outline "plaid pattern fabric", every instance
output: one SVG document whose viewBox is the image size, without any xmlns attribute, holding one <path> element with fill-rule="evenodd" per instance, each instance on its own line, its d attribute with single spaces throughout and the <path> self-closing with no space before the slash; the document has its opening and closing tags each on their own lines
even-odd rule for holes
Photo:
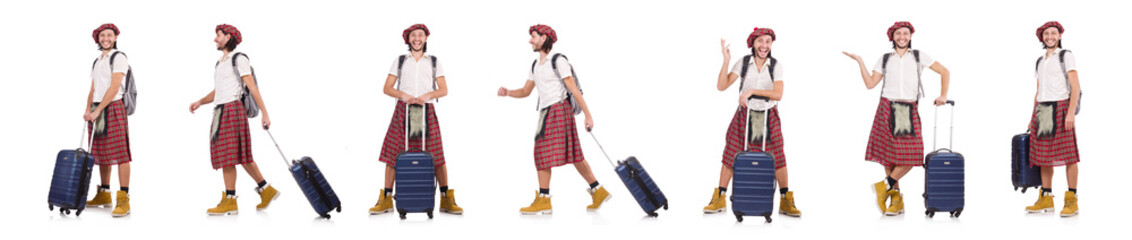
<svg viewBox="0 0 1132 240">
<path fill-rule="evenodd" d="M 92 37 L 97 44 L 98 42 L 98 36 L 101 31 L 108 29 L 110 29 L 114 31 L 115 35 L 119 35 L 120 33 L 119 29 L 114 24 L 110 23 L 106 23 L 101 25 L 93 31 L 92 36 Z"/>
<path fill-rule="evenodd" d="M 896 30 L 900 28 L 905 27 L 909 28 L 910 32 L 914 34 L 915 30 L 911 23 L 907 21 L 898 21 L 893 24 L 893 25 L 889 27 L 887 31 L 887 35 L 890 41 L 893 41 L 893 34 Z"/>
<path fill-rule="evenodd" d="M 220 24 L 222 25 L 217 25 L 216 29 L 213 31 L 221 31 L 232 36 L 235 40 L 237 45 L 241 43 L 242 41 L 242 36 L 239 30 L 235 27 L 231 25 L 227 24 Z"/>
<path fill-rule="evenodd" d="M 764 35 L 769 35 L 772 37 L 772 41 L 776 40 L 776 36 L 773 30 L 769 28 L 759 28 L 757 26 L 749 36 L 747 40 L 747 47 L 752 49 L 754 40 L 759 36 Z"/>
<path fill-rule="evenodd" d="M 218 135 L 215 139 L 211 141 L 211 161 L 213 169 L 218 169 L 239 164 L 253 163 L 251 146 L 250 131 L 246 110 L 242 102 L 238 101 L 232 101 L 222 105 L 223 109 L 218 129 Z"/>
<path fill-rule="evenodd" d="M 573 107 L 569 101 L 559 101 L 561 102 L 549 106 L 548 114 L 545 119 L 545 126 L 541 137 L 536 138 L 534 148 L 534 159 L 537 170 L 542 170 L 577 162 L 584 161 L 584 156 L 582 151 L 576 123 L 573 113 Z"/>
<path fill-rule="evenodd" d="M 397 160 L 397 156 L 406 150 L 405 139 L 406 130 L 405 121 L 405 109 L 408 105 L 402 101 L 398 101 L 395 106 L 395 110 L 384 140 L 379 160 L 384 163 L 391 165 L 395 165 Z M 434 166 L 441 166 L 445 165 L 445 157 L 442 142 L 442 138 L 437 116 L 435 112 L 434 104 L 427 102 L 427 119 L 428 123 L 427 146 L 424 150 L 432 155 L 434 162 Z M 421 148 L 421 139 L 417 138 L 409 138 L 409 148 Z"/>
<path fill-rule="evenodd" d="M 533 32 L 537 32 L 543 35 L 547 35 L 552 43 L 556 43 L 557 39 L 556 32 L 550 27 L 546 25 L 538 24 L 539 25 L 534 25 L 529 28 L 528 33 Z"/>
<path fill-rule="evenodd" d="M 419 29 L 424 30 L 426 36 L 430 36 L 430 32 L 426 25 L 422 24 L 414 24 L 408 28 L 403 31 L 403 38 L 405 43 L 408 44 L 409 42 L 409 34 L 413 31 Z"/>
<path fill-rule="evenodd" d="M 1055 117 L 1059 118 L 1055 120 L 1055 134 L 1051 137 L 1039 139 L 1037 135 L 1038 116 L 1036 109 L 1029 127 L 1030 131 L 1030 137 L 1029 158 L 1031 164 L 1044 167 L 1053 167 L 1076 163 L 1080 161 L 1077 145 L 1075 130 L 1067 130 L 1064 126 L 1064 118 L 1068 113 L 1069 100 L 1057 101 Z"/>
<path fill-rule="evenodd" d="M 726 145 L 723 154 L 722 163 L 729 167 L 734 167 L 734 160 L 737 155 L 743 151 L 743 142 L 746 136 L 744 132 L 746 129 L 747 109 L 740 106 L 736 111 L 727 132 L 726 141 Z M 766 152 L 774 157 L 776 169 L 781 168 L 786 166 L 786 159 L 784 153 L 784 143 L 783 136 L 781 132 L 781 125 L 778 112 L 776 107 L 772 107 L 767 115 L 769 121 L 768 125 L 769 135 L 770 136 L 766 143 Z M 762 141 L 748 143 L 748 151 L 762 151 Z"/>
<path fill-rule="evenodd" d="M 106 125 L 106 132 L 103 136 L 94 138 L 92 142 L 91 153 L 95 158 L 95 163 L 99 165 L 114 165 L 131 162 L 132 160 L 129 143 L 127 114 L 123 102 L 119 100 L 110 103 L 104 112 Z"/>
<path fill-rule="evenodd" d="M 1059 31 L 1059 33 L 1064 33 L 1064 30 L 1065 31 L 1063 27 L 1059 22 L 1055 21 L 1049 21 L 1044 24 L 1038 28 L 1037 27 L 1036 33 L 1037 37 L 1041 42 L 1043 39 L 1042 34 L 1044 30 L 1048 28 L 1053 27 L 1057 28 Z"/>
<path fill-rule="evenodd" d="M 889 122 L 891 108 L 892 102 L 885 98 L 881 98 L 873 123 L 866 151 L 865 160 L 879 163 L 885 166 L 897 165 L 902 166 L 922 166 L 924 158 L 924 149 L 920 117 L 918 111 L 918 107 L 913 101 L 911 111 L 914 135 L 904 136 L 899 137 L 893 136 Z"/>
</svg>

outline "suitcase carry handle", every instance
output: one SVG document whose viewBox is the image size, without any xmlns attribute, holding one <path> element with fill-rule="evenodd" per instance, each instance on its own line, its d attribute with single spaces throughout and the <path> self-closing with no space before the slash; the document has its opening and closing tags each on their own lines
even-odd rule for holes
<svg viewBox="0 0 1132 240">
<path fill-rule="evenodd" d="M 951 105 L 951 111 L 950 120 L 951 124 L 949 132 L 949 144 L 946 149 L 950 152 L 953 147 L 954 125 L 954 114 L 955 100 L 946 100 L 945 103 L 947 105 Z M 933 121 L 935 122 L 933 128 L 933 145 L 932 149 L 937 149 L 936 144 L 938 136 L 938 113 L 939 105 L 935 109 L 935 115 Z"/>
<path fill-rule="evenodd" d="M 420 104 L 422 107 L 422 126 L 426 129 L 422 129 L 421 146 L 420 150 L 423 152 L 427 152 L 427 144 L 426 142 L 430 126 L 429 128 L 427 125 L 428 119 L 427 107 L 427 103 L 425 104 Z M 409 108 L 412 104 L 406 103 L 404 110 L 405 119 L 404 123 L 405 147 L 406 151 L 412 150 L 409 147 Z"/>
<path fill-rule="evenodd" d="M 265 130 L 268 134 L 284 161 L 286 166 L 289 168 L 293 166 L 292 165 L 291 162 L 286 161 L 288 160 L 283 153 L 277 142 L 269 130 L 265 128 Z"/>
</svg>

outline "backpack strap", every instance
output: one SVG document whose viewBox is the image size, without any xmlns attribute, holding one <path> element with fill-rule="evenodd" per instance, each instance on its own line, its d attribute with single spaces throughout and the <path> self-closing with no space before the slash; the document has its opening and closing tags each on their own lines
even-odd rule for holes
<svg viewBox="0 0 1132 240">
<path fill-rule="evenodd" d="M 563 78 L 558 70 L 557 65 L 557 61 L 558 57 L 566 58 L 566 56 L 560 53 L 557 53 L 551 56 L 551 66 L 556 76 L 559 80 L 562 80 Z"/>
<path fill-rule="evenodd" d="M 437 57 L 433 55 L 430 55 L 431 61 L 432 71 L 434 90 L 438 89 L 437 78 Z"/>
<path fill-rule="evenodd" d="M 769 72 L 772 82 L 775 81 L 775 77 L 774 72 L 777 62 L 778 61 L 774 58 L 772 57 L 768 60 L 770 60 L 769 67 Z"/>
<path fill-rule="evenodd" d="M 1067 73 L 1067 69 L 1065 63 L 1065 56 L 1067 52 L 1071 52 L 1068 50 L 1063 50 L 1059 53 L 1059 57 L 1060 65 L 1064 75 L 1067 82 L 1067 86 L 1070 86 L 1068 80 L 1069 82 L 1069 78 Z"/>
<path fill-rule="evenodd" d="M 396 89 L 400 90 L 400 85 L 403 65 L 408 56 L 409 55 L 400 55 L 398 59 L 397 75 L 397 79 L 395 87 Z"/>
<path fill-rule="evenodd" d="M 239 80 L 241 76 L 240 75 L 238 71 L 237 61 L 238 57 L 243 56 L 244 58 L 248 58 L 250 61 L 250 58 L 245 54 L 241 52 L 235 52 L 231 58 L 233 70 L 236 75 L 238 80 Z"/>
<path fill-rule="evenodd" d="M 920 58 L 920 52 L 917 50 L 912 50 L 913 56 L 916 63 L 917 77 L 918 83 L 919 95 L 917 98 L 918 101 L 918 98 L 926 96 L 926 95 L 923 89 L 922 79 L 921 74 L 922 76 L 922 70 Z"/>
<path fill-rule="evenodd" d="M 752 57 L 752 55 L 746 55 L 742 58 L 742 62 L 740 74 L 740 82 L 739 91 L 742 92 L 742 88 L 743 88 L 749 67 L 750 61 Z"/>
<path fill-rule="evenodd" d="M 120 54 L 124 56 L 126 56 L 126 54 L 120 51 L 116 51 L 111 55 L 109 64 L 111 71 L 111 76 L 113 76 L 113 66 L 115 58 Z M 122 83 L 125 87 L 124 89 L 129 89 L 131 83 L 130 82 L 130 76 L 128 76 L 132 74 L 132 69 L 128 68 L 128 69 Z"/>
</svg>

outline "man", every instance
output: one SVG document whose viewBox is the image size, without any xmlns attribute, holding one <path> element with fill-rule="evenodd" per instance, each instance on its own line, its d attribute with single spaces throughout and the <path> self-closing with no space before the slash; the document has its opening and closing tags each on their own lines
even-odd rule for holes
<svg viewBox="0 0 1132 240">
<path fill-rule="evenodd" d="M 242 41 L 242 34 L 233 25 L 223 24 L 215 28 L 216 37 L 214 39 L 217 49 L 223 54 L 215 67 L 214 79 L 215 89 L 204 97 L 190 105 L 190 112 L 195 112 L 201 105 L 214 102 L 218 103 L 214 111 L 211 138 L 211 160 L 213 169 L 222 169 L 225 188 L 221 201 L 217 206 L 206 211 L 209 215 L 238 214 L 235 186 L 237 175 L 235 165 L 242 165 L 245 170 L 257 183 L 256 192 L 261 196 L 261 203 L 257 205 L 257 210 L 266 209 L 272 201 L 278 197 L 279 192 L 266 182 L 253 159 L 251 149 L 250 128 L 248 124 L 248 112 L 245 103 L 241 98 L 245 93 L 245 87 L 254 99 L 254 103 L 262 112 L 262 125 L 265 130 L 271 126 L 270 118 L 252 72 L 249 58 L 245 54 L 233 52 Z"/>
<path fill-rule="evenodd" d="M 441 195 L 440 212 L 462 215 L 463 211 L 455 202 L 453 189 L 449 189 L 446 165 L 440 130 L 433 102 L 439 98 L 447 95 L 447 87 L 443 69 L 435 56 L 426 54 L 427 48 L 427 41 L 430 31 L 424 24 L 415 24 L 404 30 L 402 36 L 409 49 L 408 54 L 398 56 L 391 67 L 383 89 L 385 94 L 396 99 L 395 110 L 386 133 L 379 161 L 386 163 L 385 171 L 384 186 L 374 207 L 369 209 L 369 214 L 381 214 L 393 211 L 393 188 L 396 175 L 396 157 L 410 147 L 422 148 L 433 155 L 435 174 Z M 420 121 L 406 123 L 406 115 L 420 111 L 406 111 L 411 108 L 420 109 L 421 105 L 426 105 L 424 116 L 428 123 L 423 125 L 417 125 Z M 424 128 L 414 134 L 405 130 L 408 125 Z M 410 139 L 406 145 L 406 134 L 415 136 L 416 140 Z M 427 138 L 425 146 L 421 146 L 421 137 Z"/>
<path fill-rule="evenodd" d="M 877 200 L 877 206 L 883 214 L 890 216 L 901 215 L 904 211 L 903 196 L 900 192 L 899 180 L 914 167 L 923 166 L 924 152 L 917 102 L 923 96 L 920 74 L 923 68 L 929 68 L 941 75 L 941 95 L 933 101 L 937 107 L 946 103 L 949 84 L 949 71 L 943 66 L 921 51 L 911 49 L 911 38 L 916 29 L 908 21 L 895 22 L 886 32 L 895 51 L 886 54 L 878 60 L 871 73 L 867 70 L 861 57 L 852 53 L 842 52 L 858 62 L 861 77 L 868 89 L 875 88 L 883 79 L 880 102 L 875 116 L 866 151 L 865 160 L 879 163 L 884 166 L 885 179 L 873 185 Z M 884 205 L 891 197 L 891 201 L 888 207 Z"/>
<path fill-rule="evenodd" d="M 539 94 L 540 123 L 534 146 L 534 159 L 538 177 L 539 189 L 531 205 L 520 209 L 520 214 L 551 214 L 552 210 L 550 190 L 551 168 L 573 163 L 578 172 L 589 185 L 588 191 L 593 199 L 592 204 L 587 206 L 588 211 L 597 211 L 611 196 L 597 181 L 583 155 L 574 116 L 577 112 L 572 102 L 576 102 L 586 117 L 584 124 L 587 130 L 591 130 L 593 126 L 592 116 L 573 76 L 565 73 L 572 73 L 572 68 L 565 56 L 549 53 L 557 39 L 557 33 L 547 25 L 532 25 L 528 30 L 532 49 L 539 54 L 523 87 L 518 89 L 499 88 L 497 95 L 501 97 L 526 98 L 537 87 Z"/>
<path fill-rule="evenodd" d="M 113 217 L 121 217 L 130 215 L 129 195 L 130 163 L 132 159 L 128 134 L 127 110 L 123 99 L 126 92 L 125 79 L 130 67 L 126 55 L 118 50 L 116 41 L 120 31 L 113 23 L 106 23 L 93 30 L 93 37 L 101 52 L 93 65 L 91 72 L 92 85 L 87 99 L 83 119 L 93 123 L 91 127 L 93 139 L 90 151 L 99 167 L 100 184 L 94 197 L 86 205 L 108 207 L 113 203 L 110 196 L 110 185 L 112 167 L 117 165 L 120 190 L 116 192 L 116 203 L 112 212 Z"/>
<path fill-rule="evenodd" d="M 1036 213 L 1055 210 L 1051 186 L 1054 167 L 1065 166 L 1068 189 L 1065 193 L 1063 210 L 1059 213 L 1063 218 L 1078 215 L 1077 196 L 1078 161 L 1080 162 L 1075 131 L 1075 117 L 1080 98 L 1080 85 L 1074 55 L 1070 51 L 1062 49 L 1061 40 L 1064 29 L 1058 21 L 1050 21 L 1037 28 L 1037 37 L 1043 44 L 1043 55 L 1037 60 L 1036 67 L 1037 91 L 1034 98 L 1035 108 L 1029 128 L 1030 133 L 1029 159 L 1031 164 L 1041 167 L 1042 192 L 1034 205 L 1026 207 L 1027 212 Z"/>
</svg>

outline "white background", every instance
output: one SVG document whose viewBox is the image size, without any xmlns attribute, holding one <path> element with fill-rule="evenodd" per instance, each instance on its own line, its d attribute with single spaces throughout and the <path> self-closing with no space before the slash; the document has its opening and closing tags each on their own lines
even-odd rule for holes
<svg viewBox="0 0 1132 240">
<path fill-rule="evenodd" d="M 1112 2 L 1092 1 L 562 1 L 548 2 L 420 1 L 360 2 L 318 1 L 184 1 L 6 1 L 0 9 L 3 84 L 0 151 L 6 160 L 0 222 L 16 238 L 203 237 L 325 236 L 427 238 L 476 236 L 569 238 L 586 237 L 745 237 L 782 236 L 940 237 L 998 235 L 1094 237 L 1118 231 L 1128 195 L 1122 187 L 1129 158 L 1122 151 L 1128 116 L 1122 108 L 1128 84 L 1126 14 Z M 876 211 L 868 185 L 883 178 L 881 166 L 861 160 L 880 90 L 865 90 L 855 63 L 839 51 L 860 53 L 869 67 L 890 47 L 884 31 L 898 19 L 915 24 L 914 45 L 952 71 L 950 98 L 957 100 L 955 147 L 967 160 L 967 208 L 960 219 L 922 217 L 923 169 L 915 169 L 902 180 L 908 214 L 884 218 Z M 791 183 L 804 218 L 777 216 L 771 225 L 754 218 L 737 225 L 731 213 L 708 215 L 700 213 L 717 181 L 726 128 L 738 102 L 735 85 L 721 93 L 714 88 L 721 61 L 719 38 L 732 42 L 733 62 L 744 56 L 746 35 L 756 26 L 774 28 L 778 35 L 773 54 L 786 66 L 785 99 L 780 104 Z M 585 183 L 570 166 L 556 168 L 552 189 L 555 212 L 552 216 L 523 217 L 516 210 L 529 204 L 537 187 L 531 149 L 536 120 L 535 95 L 523 100 L 495 97 L 497 87 L 522 87 L 532 59 L 526 28 L 539 22 L 556 28 L 560 39 L 553 50 L 568 54 L 582 81 L 599 136 L 614 159 L 637 156 L 664 190 L 673 207 L 654 220 L 644 215 L 587 135 L 582 146 L 597 177 L 615 196 L 598 214 L 583 211 L 589 200 Z M 426 23 L 432 31 L 429 51 L 444 63 L 451 94 L 438 104 L 451 180 L 465 216 L 439 215 L 429 222 L 419 213 L 402 222 L 393 214 L 370 216 L 365 211 L 376 202 L 384 165 L 376 160 L 395 102 L 379 90 L 395 57 L 405 52 L 400 31 L 414 23 Z M 265 177 L 284 194 L 268 211 L 257 212 L 253 182 L 240 170 L 238 187 L 242 215 L 210 218 L 203 212 L 216 204 L 223 187 L 220 172 L 210 169 L 207 136 L 210 111 L 189 114 L 188 105 L 213 89 L 213 65 L 220 55 L 213 42 L 215 24 L 237 25 L 246 38 L 237 50 L 250 54 L 273 124 L 273 130 L 289 159 L 312 155 L 327 175 L 345 205 L 330 221 L 317 220 L 262 129 L 253 129 L 253 150 Z M 129 118 L 133 156 L 132 216 L 112 219 L 108 209 L 89 209 L 79 218 L 47 211 L 45 201 L 56 151 L 77 147 L 80 114 L 89 86 L 89 65 L 98 53 L 89 33 L 106 21 L 120 26 L 119 48 L 128 53 L 138 81 L 139 111 Z M 1076 54 L 1085 95 L 1077 130 L 1081 152 L 1080 217 L 1060 218 L 1053 214 L 1025 214 L 1022 209 L 1036 200 L 1036 191 L 1019 194 L 1009 185 L 1009 138 L 1027 127 L 1034 91 L 1033 62 L 1042 52 L 1033 30 L 1048 20 L 1059 20 L 1067 29 L 1063 43 Z M 921 103 L 926 148 L 931 148 L 933 108 Z M 1063 167 L 1053 178 L 1058 211 L 1066 188 Z M 938 74 L 925 70 L 925 89 L 931 99 L 938 96 Z"/>
</svg>

